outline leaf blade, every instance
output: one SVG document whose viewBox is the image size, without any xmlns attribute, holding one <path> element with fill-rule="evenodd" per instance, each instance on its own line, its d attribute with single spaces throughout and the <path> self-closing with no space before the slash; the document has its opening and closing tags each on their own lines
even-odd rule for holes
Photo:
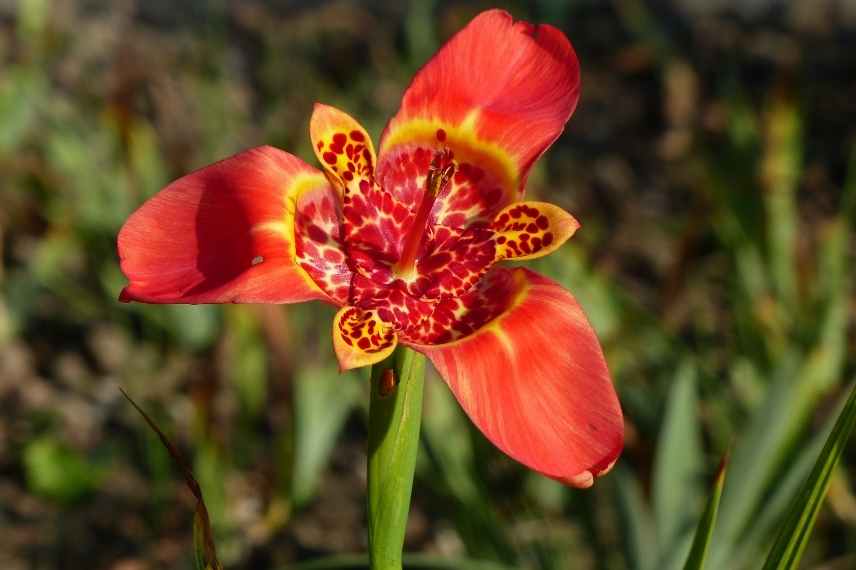
<svg viewBox="0 0 856 570">
<path fill-rule="evenodd" d="M 793 500 L 790 511 L 764 565 L 764 570 L 785 570 L 797 568 L 809 538 L 829 486 L 830 477 L 842 454 L 856 421 L 856 384 L 851 389 L 846 405 L 838 417 L 836 423 L 809 476 L 798 494 Z"/>
<path fill-rule="evenodd" d="M 134 401 L 124 389 L 120 387 L 120 391 L 126 399 L 143 418 L 148 425 L 155 433 L 169 453 L 174 463 L 181 471 L 186 485 L 197 501 L 193 526 L 193 536 L 195 560 L 195 569 L 200 570 L 222 570 L 222 566 L 217 557 L 209 515 L 200 487 L 192 472 L 186 460 L 149 415 Z"/>
<path fill-rule="evenodd" d="M 685 534 L 690 534 L 702 493 L 699 483 L 702 479 L 703 455 L 697 409 L 696 372 L 691 363 L 685 362 L 679 370 L 670 391 L 663 424 L 658 441 L 654 467 L 652 497 L 659 549 L 664 554 L 668 554 Z"/>
<path fill-rule="evenodd" d="M 724 485 L 728 461 L 728 456 L 725 456 L 720 464 L 712 492 L 698 525 L 688 557 L 684 567 L 685 570 L 700 570 L 704 567 L 719 508 L 720 501 Z"/>
</svg>

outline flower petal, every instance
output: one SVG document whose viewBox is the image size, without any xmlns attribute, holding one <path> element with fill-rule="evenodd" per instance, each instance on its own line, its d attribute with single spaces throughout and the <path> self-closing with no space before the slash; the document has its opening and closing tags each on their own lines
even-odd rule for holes
<svg viewBox="0 0 856 570">
<path fill-rule="evenodd" d="M 341 371 L 373 364 L 384 359 L 392 353 L 398 342 L 397 336 L 391 325 L 380 318 L 376 310 L 364 310 L 357 307 L 347 306 L 339 310 L 334 319 L 333 328 L 333 339 L 334 347 Z"/>
<path fill-rule="evenodd" d="M 358 192 L 361 181 L 370 181 L 374 178 L 375 154 L 371 139 L 366 131 L 354 118 L 340 110 L 320 103 L 315 103 L 310 123 L 310 135 L 315 153 L 325 170 L 344 186 Z"/>
<path fill-rule="evenodd" d="M 621 410 L 596 336 L 574 297 L 553 281 L 525 269 L 494 269 L 486 278 L 491 286 L 481 289 L 481 298 L 470 298 L 464 307 L 459 306 L 454 318 L 460 320 L 465 313 L 482 311 L 482 303 L 487 302 L 492 306 L 480 315 L 481 325 L 475 332 L 450 343 L 433 346 L 413 345 L 429 357 L 471 419 L 494 444 L 516 460 L 548 476 L 578 487 L 591 486 L 594 478 L 607 472 L 615 462 L 623 446 L 623 424 Z M 498 315 L 494 309 L 499 303 L 505 307 Z"/>
<path fill-rule="evenodd" d="M 434 153 L 447 148 L 452 150 L 460 167 L 457 187 L 437 205 L 438 224 L 459 225 L 459 217 L 491 219 L 493 214 L 521 196 L 529 168 L 561 133 L 577 102 L 579 94 L 579 64 L 572 47 L 562 32 L 552 26 L 515 22 L 506 11 L 492 10 L 481 14 L 449 41 L 418 73 L 405 93 L 400 110 L 390 121 L 381 138 L 378 180 L 405 204 L 418 204 L 428 166 Z"/>
<path fill-rule="evenodd" d="M 542 257 L 556 250 L 576 232 L 580 225 L 574 217 L 557 206 L 544 202 L 527 201 L 515 203 L 506 208 L 497 215 L 492 226 L 497 260 L 505 259 L 524 260 Z"/>
<path fill-rule="evenodd" d="M 293 211 L 287 207 L 288 197 L 309 190 L 323 191 L 329 184 L 323 174 L 294 156 L 273 147 L 258 147 L 238 154 L 176 180 L 144 204 L 128 219 L 118 235 L 118 250 L 122 270 L 130 282 L 120 296 L 120 300 L 156 303 L 288 303 L 316 299 L 331 300 L 295 262 L 293 232 Z"/>
</svg>

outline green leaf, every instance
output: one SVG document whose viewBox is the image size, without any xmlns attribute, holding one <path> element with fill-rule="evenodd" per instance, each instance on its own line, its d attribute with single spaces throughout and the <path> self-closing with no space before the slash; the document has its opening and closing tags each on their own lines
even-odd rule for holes
<svg viewBox="0 0 856 570">
<path fill-rule="evenodd" d="M 616 493 L 619 521 L 622 528 L 622 539 L 628 563 L 628 567 L 643 570 L 656 568 L 657 552 L 655 534 L 655 527 L 650 510 L 645 502 L 642 489 L 638 480 L 625 468 L 620 464 L 615 468 Z"/>
<path fill-rule="evenodd" d="M 818 401 L 838 378 L 843 355 L 836 351 L 828 351 L 818 344 L 818 349 L 808 358 L 802 359 L 795 353 L 788 353 L 779 364 L 775 381 L 770 384 L 764 398 L 764 404 L 754 412 L 748 427 L 744 429 L 732 455 L 729 480 L 724 491 L 720 516 L 711 556 L 715 567 L 729 567 L 735 549 L 744 538 L 744 531 L 750 524 L 771 484 L 778 480 L 792 447 L 803 430 L 806 420 Z"/>
<path fill-rule="evenodd" d="M 764 566 L 765 570 L 797 569 L 828 488 L 831 475 L 843 452 L 856 420 L 856 384 L 851 389 L 848 399 L 811 473 L 792 503 L 790 512 L 783 524 Z"/>
<path fill-rule="evenodd" d="M 154 422 L 136 403 L 124 390 L 120 388 L 123 395 L 142 417 L 148 425 L 156 434 L 172 458 L 174 463 L 181 470 L 186 485 L 197 500 L 193 527 L 195 562 L 195 570 L 223 570 L 217 557 L 210 520 L 201 489 L 188 464 L 178 450 Z"/>
<path fill-rule="evenodd" d="M 294 382 L 295 443 L 292 473 L 292 498 L 296 505 L 302 505 L 313 496 L 322 472 L 328 461 L 337 439 L 351 411 L 355 407 L 362 392 L 359 380 L 350 374 L 341 375 L 333 368 L 324 368 L 311 366 L 300 370 Z"/>
<path fill-rule="evenodd" d="M 726 455 L 721 462 L 714 484 L 713 490 L 697 527 L 690 552 L 684 567 L 685 570 L 700 570 L 704 567 L 711 538 L 715 524 L 724 485 L 728 459 Z"/>
<path fill-rule="evenodd" d="M 663 426 L 660 433 L 654 465 L 652 494 L 657 537 L 662 562 L 671 554 L 684 536 L 691 533 L 701 495 L 700 484 L 703 472 L 703 457 L 697 406 L 696 385 L 696 370 L 687 361 L 679 370 L 668 399 Z"/>
<path fill-rule="evenodd" d="M 775 487 L 765 499 L 762 508 L 753 519 L 752 524 L 744 533 L 738 549 L 732 558 L 733 566 L 739 568 L 748 567 L 747 561 L 757 561 L 768 548 L 775 531 L 787 512 L 790 503 L 809 474 L 826 441 L 834 426 L 835 421 L 845 402 L 843 400 L 830 417 L 823 429 L 814 435 L 808 442 L 801 445 L 799 453 L 796 459 L 787 471 L 779 476 Z"/>
</svg>

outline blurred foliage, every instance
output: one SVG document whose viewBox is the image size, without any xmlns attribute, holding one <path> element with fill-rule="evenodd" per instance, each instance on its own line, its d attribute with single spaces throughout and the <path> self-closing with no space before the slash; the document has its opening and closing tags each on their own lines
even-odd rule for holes
<svg viewBox="0 0 856 570">
<path fill-rule="evenodd" d="M 615 471 L 588 491 L 573 491 L 521 468 L 495 450 L 470 424 L 438 377 L 428 377 L 422 442 L 406 544 L 414 568 L 663 569 L 684 567 L 721 457 L 730 450 L 731 460 L 707 557 L 709 568 L 758 568 L 823 447 L 854 371 L 854 229 L 856 202 L 856 4 L 850 0 L 738 1 L 546 0 L 531 2 L 185 1 L 14 0 L 0 3 L 0 470 L 0 569 L 84 568 L 123 570 L 193 567 L 191 519 L 196 506 L 158 440 L 119 395 L 121 384 L 191 460 L 211 515 L 219 556 L 225 568 L 362 567 L 365 549 L 366 375 L 336 373 L 329 337 L 330 308 L 318 306 L 126 306 L 115 301 L 124 281 L 117 264 L 114 238 L 125 217 L 169 180 L 248 146 L 271 143 L 311 160 L 307 127 L 313 100 L 336 104 L 361 119 L 375 136 L 396 108 L 409 78 L 437 47 L 482 8 L 503 5 L 520 18 L 556 24 L 572 39 L 583 65 L 583 96 L 565 134 L 541 160 L 529 180 L 529 195 L 557 202 L 584 224 L 570 244 L 534 265 L 575 292 L 599 332 L 627 416 L 627 448 Z M 805 566 L 852 567 L 856 543 L 852 448 L 828 474 L 829 495 L 805 553 Z"/>
</svg>

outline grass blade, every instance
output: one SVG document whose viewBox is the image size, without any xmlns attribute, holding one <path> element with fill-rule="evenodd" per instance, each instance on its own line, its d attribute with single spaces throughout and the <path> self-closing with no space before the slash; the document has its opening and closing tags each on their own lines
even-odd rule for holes
<svg viewBox="0 0 856 570">
<path fill-rule="evenodd" d="M 172 458 L 175 465 L 180 469 L 185 480 L 186 485 L 197 501 L 193 527 L 193 537 L 195 556 L 195 570 L 223 570 L 217 556 L 208 511 L 199 485 L 186 461 L 177 449 L 145 411 L 143 411 L 124 389 L 119 388 L 123 395 L 142 417 L 148 425 L 156 434 Z"/>
<path fill-rule="evenodd" d="M 856 384 L 851 389 L 848 399 L 811 473 L 798 494 L 793 500 L 790 511 L 764 565 L 764 570 L 784 570 L 797 568 L 817 517 L 819 510 L 827 491 L 831 475 L 841 456 L 856 420 Z"/>
<path fill-rule="evenodd" d="M 670 390 L 665 417 L 658 442 L 653 475 L 653 503 L 659 549 L 663 557 L 674 551 L 683 536 L 690 534 L 700 506 L 702 493 L 700 486 L 703 472 L 703 457 L 697 407 L 696 386 L 696 371 L 690 363 L 683 363 Z"/>
<path fill-rule="evenodd" d="M 701 570 L 704 566 L 711 538 L 716 520 L 725 479 L 728 460 L 727 455 L 721 462 L 714 484 L 713 490 L 698 525 L 689 555 L 684 568 L 686 570 Z"/>
<path fill-rule="evenodd" d="M 639 570 L 647 570 L 656 568 L 657 550 L 653 518 L 644 500 L 642 487 L 640 483 L 629 470 L 620 465 L 615 470 L 616 495 L 623 546 L 629 567 Z"/>
</svg>

